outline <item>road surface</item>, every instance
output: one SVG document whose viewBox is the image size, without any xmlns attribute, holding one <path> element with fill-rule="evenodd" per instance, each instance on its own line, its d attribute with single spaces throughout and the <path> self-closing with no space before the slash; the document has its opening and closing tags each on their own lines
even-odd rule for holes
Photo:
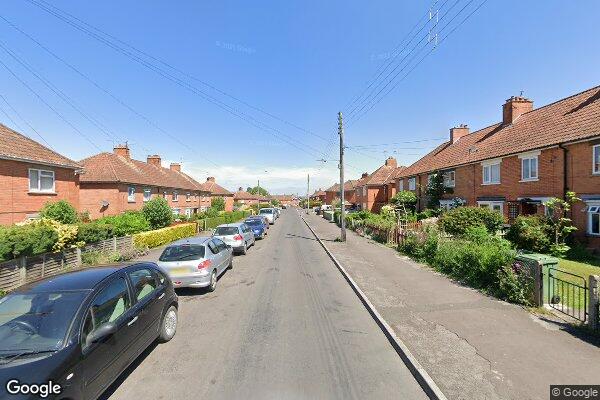
<svg viewBox="0 0 600 400">
<path fill-rule="evenodd" d="M 196 290 L 180 291 L 179 326 L 175 338 L 169 343 L 152 346 L 134 363 L 105 394 L 104 398 L 128 400 L 141 399 L 427 399 L 425 394 L 346 282 L 301 220 L 296 209 L 285 210 L 264 239 L 251 248 L 246 256 L 235 256 L 233 270 L 228 271 L 220 278 L 215 293 L 206 293 Z"/>
</svg>

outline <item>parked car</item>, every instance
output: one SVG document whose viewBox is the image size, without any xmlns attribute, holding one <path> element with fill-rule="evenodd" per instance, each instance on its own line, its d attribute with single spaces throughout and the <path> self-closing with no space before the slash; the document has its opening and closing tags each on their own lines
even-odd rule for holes
<svg viewBox="0 0 600 400">
<path fill-rule="evenodd" d="M 155 340 L 170 341 L 176 333 L 178 321 L 178 300 L 169 277 L 153 263 L 134 263 L 136 264 L 96 267 L 49 277 L 22 287 L 0 299 L 0 398 L 22 399 L 31 398 L 39 399 L 37 395 L 14 395 L 15 382 L 41 385 L 51 382 L 60 386 L 60 398 L 54 391 L 47 398 L 74 399 L 95 399 L 102 394 L 123 371 Z"/>
<path fill-rule="evenodd" d="M 262 208 L 259 210 L 259 214 L 265 216 L 270 224 L 274 224 L 276 219 L 277 219 L 276 213 L 273 208 Z"/>
<path fill-rule="evenodd" d="M 248 217 L 244 221 L 252 230 L 254 234 L 255 238 L 263 239 L 267 234 L 267 230 L 269 225 L 263 217 Z"/>
<path fill-rule="evenodd" d="M 262 219 L 264 223 L 267 230 L 270 229 L 270 226 L 268 218 L 265 215 L 259 214 L 249 217 L 252 218 L 258 218 Z"/>
<path fill-rule="evenodd" d="M 215 290 L 218 278 L 225 270 L 233 268 L 233 249 L 217 237 L 194 237 L 177 241 L 165 248 L 159 258 L 158 266 L 169 275 L 175 287 L 185 287 L 206 288 L 211 292 Z"/>
<path fill-rule="evenodd" d="M 217 227 L 212 236 L 221 240 L 234 249 L 237 253 L 246 254 L 249 247 L 255 244 L 255 236 L 249 226 L 244 223 L 234 223 L 230 224 L 224 224 Z"/>
</svg>

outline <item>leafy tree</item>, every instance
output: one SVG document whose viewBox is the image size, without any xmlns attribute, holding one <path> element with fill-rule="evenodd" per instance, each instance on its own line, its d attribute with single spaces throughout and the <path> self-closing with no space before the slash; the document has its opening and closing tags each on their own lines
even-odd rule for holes
<svg viewBox="0 0 600 400">
<path fill-rule="evenodd" d="M 157 229 L 165 227 L 170 225 L 173 221 L 173 213 L 171 209 L 168 204 L 167 200 L 161 197 L 155 197 L 144 204 L 142 211 L 144 216 L 150 225 L 152 229 Z"/>
<path fill-rule="evenodd" d="M 225 201 L 223 197 L 213 197 L 211 200 L 211 207 L 216 209 L 218 211 L 224 211 L 225 209 Z"/>
<path fill-rule="evenodd" d="M 65 224 L 74 224 L 78 222 L 78 217 L 77 212 L 71 204 L 65 200 L 61 200 L 56 202 L 47 202 L 43 207 L 40 212 L 40 216 L 43 218 L 47 218 Z"/>
<path fill-rule="evenodd" d="M 569 251 L 570 247 L 565 242 L 568 236 L 578 229 L 572 225 L 572 220 L 567 218 L 567 214 L 571 209 L 572 205 L 579 200 L 574 192 L 567 192 L 564 200 L 559 198 L 553 198 L 544 203 L 545 207 L 551 210 L 549 219 L 551 224 L 551 229 L 554 243 L 551 246 L 551 253 L 556 256 L 563 256 Z"/>
<path fill-rule="evenodd" d="M 271 202 L 271 203 L 274 207 L 278 207 L 280 205 L 280 201 L 276 199 L 272 199 Z"/>
<path fill-rule="evenodd" d="M 256 186 L 254 187 L 248 187 L 246 191 L 249 193 L 254 195 L 269 196 L 269 193 L 265 188 Z"/>
<path fill-rule="evenodd" d="M 444 184 L 444 176 L 440 171 L 436 171 L 430 175 L 427 186 L 426 190 L 426 194 L 428 198 L 427 207 L 431 209 L 435 209 L 439 208 L 439 202 L 445 193 L 451 193 L 453 189 L 447 188 Z"/>
</svg>

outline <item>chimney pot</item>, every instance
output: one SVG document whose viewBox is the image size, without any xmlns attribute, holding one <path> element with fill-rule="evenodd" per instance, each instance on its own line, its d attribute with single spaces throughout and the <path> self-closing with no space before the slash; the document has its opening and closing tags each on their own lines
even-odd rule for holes
<svg viewBox="0 0 600 400">
<path fill-rule="evenodd" d="M 455 127 L 450 129 L 450 140 L 451 144 L 453 144 L 457 142 L 461 137 L 468 135 L 470 131 L 467 124 L 459 124 L 459 125 Z"/>
<path fill-rule="evenodd" d="M 129 148 L 127 144 L 117 144 L 113 149 L 114 154 L 130 159 L 130 152 Z"/>
<path fill-rule="evenodd" d="M 385 164 L 387 166 L 391 166 L 395 168 L 397 167 L 397 162 L 395 158 L 390 156 L 386 159 Z"/>
<path fill-rule="evenodd" d="M 181 172 L 181 164 L 177 163 L 171 163 L 170 166 L 170 170 L 178 172 Z"/>
<path fill-rule="evenodd" d="M 213 177 L 207 177 L 207 181 L 214 182 L 215 182 L 215 178 Z"/>
<path fill-rule="evenodd" d="M 159 155 L 155 154 L 153 155 L 148 155 L 147 158 L 147 163 L 154 166 L 159 167 L 161 167 L 161 158 Z"/>
<path fill-rule="evenodd" d="M 523 114 L 533 110 L 533 101 L 521 96 L 512 96 L 508 99 L 507 99 L 503 106 L 503 125 L 507 125 L 511 124 L 515 122 L 517 118 Z"/>
</svg>

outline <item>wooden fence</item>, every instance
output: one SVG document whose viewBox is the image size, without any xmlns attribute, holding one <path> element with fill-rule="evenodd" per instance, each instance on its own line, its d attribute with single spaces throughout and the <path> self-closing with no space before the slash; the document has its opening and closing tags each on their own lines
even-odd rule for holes
<svg viewBox="0 0 600 400">
<path fill-rule="evenodd" d="M 423 232 L 423 227 L 421 221 L 409 222 L 402 221 L 398 224 L 389 228 L 371 225 L 361 220 L 350 219 L 348 224 L 349 228 L 353 230 L 362 236 L 367 236 L 380 242 L 395 245 L 401 244 L 408 235 L 412 233 Z"/>
<path fill-rule="evenodd" d="M 83 248 L 79 248 L 57 253 L 46 253 L 30 257 L 20 257 L 16 259 L 0 263 L 0 290 L 5 291 L 12 290 L 20 286 L 47 276 L 53 275 L 68 270 L 82 268 L 82 253 L 94 251 L 105 252 L 121 252 L 133 249 L 133 241 L 131 236 L 124 237 L 114 238 L 87 245 Z"/>
</svg>

